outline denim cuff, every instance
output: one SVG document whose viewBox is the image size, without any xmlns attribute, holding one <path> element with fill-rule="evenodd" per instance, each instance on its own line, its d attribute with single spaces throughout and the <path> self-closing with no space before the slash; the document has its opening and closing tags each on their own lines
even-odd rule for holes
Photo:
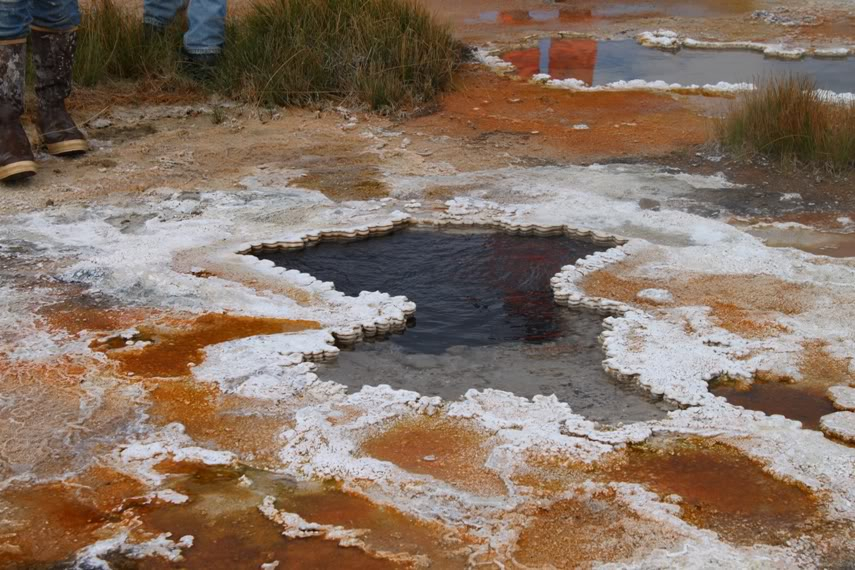
<svg viewBox="0 0 855 570">
<path fill-rule="evenodd" d="M 218 46 L 197 48 L 190 48 L 185 45 L 184 48 L 187 53 L 191 55 L 216 55 L 221 54 L 223 50 L 222 46 Z"/>
<path fill-rule="evenodd" d="M 74 26 L 57 29 L 50 28 L 37 25 L 31 23 L 30 29 L 32 31 L 50 34 L 59 34 L 75 32 L 78 30 L 78 26 Z"/>
<path fill-rule="evenodd" d="M 143 16 L 143 23 L 149 25 L 154 26 L 161 29 L 165 29 L 169 24 L 169 22 L 164 23 L 164 22 L 157 18 L 152 16 Z"/>
</svg>

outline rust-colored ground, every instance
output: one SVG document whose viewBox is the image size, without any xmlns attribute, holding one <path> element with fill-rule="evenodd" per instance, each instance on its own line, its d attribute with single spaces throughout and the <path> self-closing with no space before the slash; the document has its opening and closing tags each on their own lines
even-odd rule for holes
<svg viewBox="0 0 855 570">
<path fill-rule="evenodd" d="M 293 182 L 289 186 L 318 190 L 333 201 L 362 200 L 380 199 L 389 195 L 389 189 L 380 177 L 376 155 L 350 152 L 343 148 L 333 158 L 327 153 L 314 155 L 306 152 L 299 165 L 307 171 Z"/>
<path fill-rule="evenodd" d="M 154 378 L 179 377 L 188 375 L 192 366 L 202 362 L 205 347 L 233 340 L 255 336 L 299 331 L 319 328 L 319 324 L 312 321 L 305 321 L 241 316 L 224 314 L 204 314 L 182 328 L 163 328 L 146 325 L 138 327 L 141 338 L 154 339 L 152 343 L 142 348 L 131 347 L 119 350 L 104 348 L 110 358 L 119 363 L 120 370 L 125 374 Z M 102 345 L 96 344 L 92 348 L 99 349 Z"/>
<path fill-rule="evenodd" d="M 584 280 L 582 286 L 588 295 L 616 300 L 630 304 L 652 307 L 650 303 L 638 299 L 637 294 L 642 290 L 650 288 L 666 289 L 672 293 L 676 306 L 709 306 L 714 319 L 722 328 L 745 337 L 758 338 L 778 335 L 787 330 L 784 326 L 774 321 L 776 315 L 788 315 L 799 314 L 809 308 L 814 291 L 811 286 L 786 282 L 768 275 L 682 275 L 667 279 L 655 279 L 632 276 L 632 270 L 639 261 L 629 260 L 589 274 Z"/>
<path fill-rule="evenodd" d="M 485 466 L 489 451 L 487 444 L 489 435 L 467 421 L 444 417 L 417 416 L 398 421 L 383 431 L 364 440 L 361 446 L 362 453 L 395 464 L 408 472 L 430 475 L 473 493 L 486 495 L 506 493 L 506 488 L 499 476 Z"/>
<path fill-rule="evenodd" d="M 782 544 L 810 528 L 818 515 L 818 503 L 814 497 L 799 487 L 784 482 L 767 474 L 759 465 L 731 447 L 696 439 L 667 441 L 662 445 L 649 445 L 630 448 L 605 465 L 601 474 L 605 479 L 639 483 L 643 484 L 663 497 L 675 494 L 681 497 L 682 518 L 693 525 L 713 530 L 728 541 L 739 544 Z"/>
<path fill-rule="evenodd" d="M 30 486 L 13 486 L 0 493 L 0 519 L 4 521 L 3 531 L 0 535 L 0 565 L 15 567 L 32 567 L 34 566 L 15 566 L 25 560 L 26 564 L 59 562 L 72 556 L 78 549 L 108 536 L 101 530 L 103 526 L 121 518 L 117 511 L 125 500 L 144 492 L 143 486 L 133 479 L 103 467 L 95 467 L 65 483 L 54 483 Z"/>
<path fill-rule="evenodd" d="M 281 444 L 279 435 L 292 426 L 293 419 L 288 411 L 273 402 L 267 403 L 230 394 L 222 394 L 215 385 L 183 379 L 153 381 L 148 387 L 151 404 L 149 411 L 153 423 L 161 425 L 178 422 L 185 426 L 185 432 L 202 447 L 231 451 L 248 464 L 259 467 L 273 467 L 279 464 L 277 454 Z"/>
<path fill-rule="evenodd" d="M 536 157 L 542 161 L 573 162 L 591 162 L 607 158 L 658 156 L 705 142 L 709 134 L 708 121 L 699 114 L 704 107 L 703 98 L 640 92 L 589 93 L 552 89 L 502 77 L 490 72 L 471 70 L 461 74 L 455 90 L 441 99 L 439 112 L 409 121 L 408 126 L 435 136 L 449 136 L 466 140 L 466 147 L 496 155 L 508 153 L 516 157 Z M 588 125 L 588 130 L 573 129 L 580 124 Z M 435 155 L 444 157 L 440 148 Z"/>
<path fill-rule="evenodd" d="M 128 323 L 138 322 L 156 318 L 163 315 L 162 311 L 153 308 L 123 307 L 110 306 L 80 293 L 57 303 L 41 307 L 37 313 L 43 318 L 48 329 L 52 331 L 63 331 L 74 336 L 79 335 L 85 331 L 90 333 L 107 332 L 128 328 Z"/>
<path fill-rule="evenodd" d="M 642 519 L 614 500 L 614 492 L 609 490 L 597 493 L 592 496 L 560 500 L 547 507 L 538 510 L 529 524 L 521 533 L 514 556 L 515 560 L 528 567 L 550 567 L 564 569 L 593 567 L 597 563 L 617 562 L 645 554 L 657 548 L 667 548 L 675 539 L 654 522 Z"/>
<path fill-rule="evenodd" d="M 277 484 L 260 481 L 246 487 L 239 481 L 242 472 L 234 469 L 205 467 L 200 465 L 179 465 L 179 474 L 174 477 L 171 488 L 191 498 L 186 505 L 167 504 L 139 505 L 132 510 L 148 533 L 154 534 L 170 532 L 175 540 L 188 534 L 194 537 L 193 547 L 185 550 L 182 561 L 170 562 L 158 557 L 146 559 L 144 567 L 154 569 L 230 570 L 236 568 L 259 568 L 261 564 L 279 561 L 281 568 L 334 568 L 376 570 L 402 567 L 391 562 L 373 557 L 356 548 L 342 548 L 335 542 L 319 538 L 289 539 L 282 536 L 282 529 L 257 510 L 264 496 L 252 487 L 263 483 L 266 492 L 277 494 Z M 253 479 L 263 476 L 262 472 L 248 472 Z"/>
<path fill-rule="evenodd" d="M 831 386 L 842 385 L 855 385 L 855 375 L 850 370 L 850 359 L 836 357 L 830 354 L 824 341 L 806 341 L 799 365 L 800 379 L 784 377 L 761 370 L 755 374 L 755 382 L 748 385 L 725 382 L 711 388 L 714 394 L 725 397 L 731 404 L 738 405 L 748 409 L 761 411 L 769 415 L 779 414 L 790 419 L 801 421 L 806 428 L 819 429 L 820 417 L 837 411 L 827 394 L 827 389 Z"/>
<path fill-rule="evenodd" d="M 86 468 L 100 453 L 112 450 L 117 439 L 140 418 L 133 394 L 127 393 L 122 386 L 104 385 L 97 378 L 98 363 L 94 359 L 62 357 L 38 363 L 6 359 L 0 355 L 0 388 L 4 401 L 0 409 L 0 479 L 26 474 L 39 478 L 58 478 L 69 472 Z"/>
<path fill-rule="evenodd" d="M 819 429 L 819 421 L 821 417 L 836 411 L 832 403 L 827 397 L 825 388 L 778 382 L 756 382 L 750 385 L 731 384 L 727 383 L 712 387 L 712 393 L 726 398 L 731 404 L 753 410 L 761 411 L 769 415 L 779 414 L 790 419 L 799 421 L 808 429 Z"/>
<path fill-rule="evenodd" d="M 430 568 L 463 568 L 466 564 L 464 542 L 449 535 L 449 530 L 437 524 L 419 521 L 388 507 L 378 506 L 366 499 L 343 492 L 330 485 L 324 485 L 307 492 L 297 489 L 293 492 L 278 496 L 277 507 L 295 513 L 311 522 L 362 529 L 370 531 L 363 539 L 372 549 L 390 552 L 405 552 L 428 557 L 431 561 Z"/>
<path fill-rule="evenodd" d="M 851 358 L 836 357 L 829 352 L 826 341 L 817 340 L 804 343 L 804 349 L 800 363 L 800 371 L 802 375 L 802 382 L 806 384 L 824 389 L 836 385 L 855 385 L 855 374 L 851 369 Z"/>
</svg>

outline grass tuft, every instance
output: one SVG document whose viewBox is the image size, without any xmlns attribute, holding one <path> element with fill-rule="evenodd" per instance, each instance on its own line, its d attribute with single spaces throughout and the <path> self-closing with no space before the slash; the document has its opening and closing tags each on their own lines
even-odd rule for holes
<svg viewBox="0 0 855 570">
<path fill-rule="evenodd" d="M 736 151 L 767 156 L 790 165 L 819 168 L 839 173 L 855 168 L 855 103 L 832 103 L 818 91 L 813 80 L 802 76 L 786 76 L 760 81 L 757 89 L 740 96 L 729 113 L 717 123 L 717 135 L 720 142 L 726 147 Z"/>
<path fill-rule="evenodd" d="M 183 25 L 178 23 L 161 36 L 145 37 L 140 16 L 116 5 L 112 0 L 97 0 L 84 13 L 75 65 L 75 80 L 82 86 L 91 87 L 116 82 L 141 82 L 159 89 L 199 88 L 258 105 L 303 105 L 329 99 L 359 101 L 378 111 L 425 105 L 450 86 L 453 72 L 464 54 L 446 25 L 440 24 L 422 7 L 411 0 L 262 0 L 244 15 L 228 21 L 225 53 L 216 72 L 202 84 L 182 75 L 180 50 Z"/>
</svg>

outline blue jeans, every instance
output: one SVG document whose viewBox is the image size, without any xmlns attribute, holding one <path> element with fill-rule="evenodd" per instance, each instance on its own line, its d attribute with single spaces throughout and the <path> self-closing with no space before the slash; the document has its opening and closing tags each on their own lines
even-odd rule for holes
<svg viewBox="0 0 855 570">
<path fill-rule="evenodd" d="M 67 31 L 76 28 L 80 23 L 80 12 L 77 0 L 0 0 L 0 41 L 12 40 L 24 38 L 28 35 L 31 26 L 50 31 Z"/>
<path fill-rule="evenodd" d="M 189 0 L 187 11 L 189 26 L 188 32 L 184 35 L 184 47 L 188 53 L 199 55 L 208 54 L 217 54 L 221 52 L 225 37 L 226 0 Z M 160 27 L 167 27 L 175 17 L 177 13 L 185 4 L 187 0 L 144 0 L 144 23 Z"/>
</svg>

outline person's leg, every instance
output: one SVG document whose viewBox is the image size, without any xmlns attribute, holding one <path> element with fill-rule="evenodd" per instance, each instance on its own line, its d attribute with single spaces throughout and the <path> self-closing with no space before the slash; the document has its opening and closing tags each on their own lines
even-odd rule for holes
<svg viewBox="0 0 855 570">
<path fill-rule="evenodd" d="M 189 29 L 184 38 L 184 49 L 193 59 L 208 60 L 212 62 L 214 58 L 222 52 L 225 35 L 226 0 L 190 0 L 188 10 Z"/>
<path fill-rule="evenodd" d="M 72 72 L 77 39 L 76 29 L 80 22 L 80 14 L 77 0 L 34 0 L 31 39 L 36 76 L 35 87 L 38 115 L 36 124 L 49 153 L 60 155 L 78 154 L 88 150 L 87 142 L 66 110 L 65 101 L 72 92 Z"/>
<path fill-rule="evenodd" d="M 19 40 L 15 43 L 10 40 L 1 40 L 0 45 L 0 180 L 8 182 L 28 177 L 36 173 L 36 167 L 30 143 L 20 121 L 24 106 L 24 84 L 26 73 L 26 42 Z"/>
<path fill-rule="evenodd" d="M 145 25 L 158 29 L 162 29 L 168 26 L 174 19 L 178 12 L 184 5 L 186 0 L 144 0 L 144 13 L 143 20 Z"/>
<path fill-rule="evenodd" d="M 31 176 L 37 171 L 30 143 L 20 121 L 24 108 L 24 86 L 26 74 L 26 38 L 32 18 L 32 0 L 0 0 L 0 180 L 7 182 Z"/>
<path fill-rule="evenodd" d="M 19 43 L 25 40 L 29 32 L 29 28 L 32 21 L 32 0 L 0 0 L 0 45 L 7 45 Z"/>
</svg>

